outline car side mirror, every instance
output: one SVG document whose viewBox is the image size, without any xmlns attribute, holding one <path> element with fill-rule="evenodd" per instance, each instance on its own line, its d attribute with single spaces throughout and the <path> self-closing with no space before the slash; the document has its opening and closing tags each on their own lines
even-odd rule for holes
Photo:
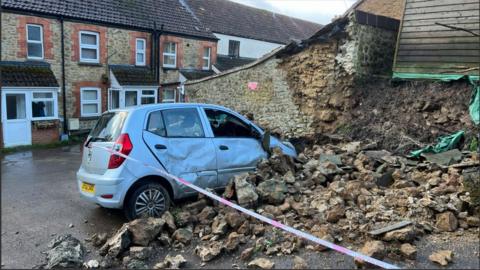
<svg viewBox="0 0 480 270">
<path fill-rule="evenodd" d="M 270 149 L 270 131 L 268 130 L 266 130 L 261 139 L 262 147 L 264 150 L 265 151 L 270 154 L 271 150 Z"/>
</svg>

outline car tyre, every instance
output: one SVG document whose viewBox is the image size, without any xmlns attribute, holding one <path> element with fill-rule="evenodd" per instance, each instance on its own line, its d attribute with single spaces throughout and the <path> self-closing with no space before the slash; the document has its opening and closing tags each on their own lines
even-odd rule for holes
<svg viewBox="0 0 480 270">
<path fill-rule="evenodd" d="M 125 215 L 128 220 L 133 220 L 137 218 L 144 217 L 161 217 L 165 211 L 169 209 L 171 201 L 168 191 L 164 188 L 161 184 L 153 182 L 146 182 L 137 187 L 128 199 L 127 203 L 124 209 Z"/>
</svg>

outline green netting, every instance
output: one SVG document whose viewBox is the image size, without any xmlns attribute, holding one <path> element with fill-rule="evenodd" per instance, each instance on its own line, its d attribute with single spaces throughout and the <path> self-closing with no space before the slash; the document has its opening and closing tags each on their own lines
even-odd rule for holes
<svg viewBox="0 0 480 270">
<path fill-rule="evenodd" d="M 414 151 L 410 152 L 410 156 L 418 158 L 423 153 L 439 153 L 447 151 L 458 147 L 460 143 L 464 137 L 464 131 L 459 131 L 450 135 L 438 138 L 438 142 L 435 146 L 430 145 L 424 148 Z"/>
</svg>

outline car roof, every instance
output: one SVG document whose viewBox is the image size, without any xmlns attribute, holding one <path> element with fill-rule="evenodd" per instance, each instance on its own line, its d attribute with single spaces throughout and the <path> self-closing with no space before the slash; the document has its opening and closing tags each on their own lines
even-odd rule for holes
<svg viewBox="0 0 480 270">
<path fill-rule="evenodd" d="M 222 106 L 218 105 L 211 104 L 195 103 L 158 103 L 154 104 L 151 104 L 138 106 L 119 109 L 110 110 L 107 112 L 124 112 L 145 111 L 149 111 L 157 109 L 181 108 L 203 107 L 214 108 L 220 109 L 232 112 L 232 110 Z"/>
</svg>

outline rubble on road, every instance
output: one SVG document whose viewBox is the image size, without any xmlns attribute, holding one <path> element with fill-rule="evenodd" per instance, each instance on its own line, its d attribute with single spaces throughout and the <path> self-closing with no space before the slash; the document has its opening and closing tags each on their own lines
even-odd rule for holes
<svg viewBox="0 0 480 270">
<path fill-rule="evenodd" d="M 430 255 L 429 258 L 431 261 L 439 264 L 443 266 L 445 266 L 452 261 L 453 253 L 452 251 L 448 250 L 442 250 L 435 252 Z"/>
<path fill-rule="evenodd" d="M 83 262 L 84 252 L 84 248 L 80 241 L 69 234 L 66 235 L 58 236 L 51 241 L 47 246 L 51 249 L 47 251 L 47 263 L 45 267 L 46 269 L 57 268 L 78 268 L 82 266 Z"/>
<path fill-rule="evenodd" d="M 464 184 L 465 179 L 471 179 L 471 168 L 479 169 L 479 159 L 475 153 L 462 151 L 460 159 L 454 159 L 458 163 L 447 166 L 426 160 L 410 160 L 384 150 L 375 149 L 375 145 L 354 142 L 310 146 L 306 148 L 296 159 L 283 155 L 278 149 L 274 149 L 270 158 L 259 163 L 256 172 L 237 175 L 230 182 L 222 195 L 226 199 L 290 226 L 325 240 L 345 246 L 352 246 L 364 254 L 378 259 L 403 257 L 411 260 L 415 260 L 417 250 L 413 243 L 426 234 L 460 232 L 464 230 L 478 230 L 480 207 L 472 196 L 478 193 L 479 185 L 470 185 L 468 190 Z M 125 267 L 144 267 L 148 251 L 144 247 L 162 248 L 166 246 L 180 249 L 188 245 L 195 246 L 194 253 L 205 264 L 224 254 L 229 254 L 238 250 L 243 266 L 271 269 L 275 264 L 259 256 L 298 254 L 298 250 L 327 251 L 326 247 L 313 244 L 265 224 L 200 194 L 197 201 L 176 207 L 159 218 L 138 219 L 124 225 L 107 240 L 100 234 L 92 238 L 92 244 L 103 245 L 100 251 L 107 259 L 101 261 L 101 266 L 111 260 L 121 261 Z M 168 268 L 179 267 L 185 259 L 168 257 L 156 264 L 156 268 Z M 452 260 L 444 251 L 430 255 L 430 260 L 442 264 Z M 294 258 L 294 267 L 305 266 L 305 262 L 299 257 Z M 364 261 L 356 260 L 357 266 L 370 267 Z"/>
</svg>

